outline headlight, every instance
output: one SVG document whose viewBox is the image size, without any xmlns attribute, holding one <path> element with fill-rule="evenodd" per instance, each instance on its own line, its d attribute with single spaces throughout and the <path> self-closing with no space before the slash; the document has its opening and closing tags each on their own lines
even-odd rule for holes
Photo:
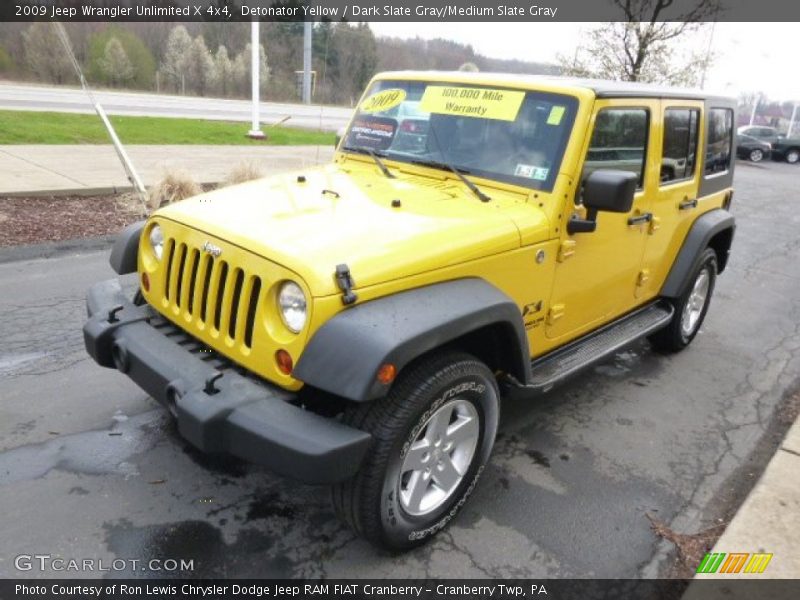
<svg viewBox="0 0 800 600">
<path fill-rule="evenodd" d="M 305 296 L 302 290 L 296 283 L 290 281 L 283 284 L 280 289 L 278 296 L 278 305 L 282 320 L 288 329 L 294 333 L 299 333 L 303 328 L 306 322 L 307 314 L 307 304 Z"/>
<path fill-rule="evenodd" d="M 149 242 L 157 259 L 161 260 L 163 253 L 163 248 L 164 242 L 163 233 L 159 225 L 155 224 L 151 229 L 149 235 Z"/>
</svg>

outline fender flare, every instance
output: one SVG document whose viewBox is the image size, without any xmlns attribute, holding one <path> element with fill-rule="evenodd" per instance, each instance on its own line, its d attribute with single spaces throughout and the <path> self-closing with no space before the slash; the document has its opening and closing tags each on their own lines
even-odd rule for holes
<svg viewBox="0 0 800 600">
<path fill-rule="evenodd" d="M 109 261 L 112 268 L 117 274 L 121 275 L 136 272 L 138 264 L 138 253 L 139 241 L 145 224 L 144 220 L 133 223 L 123 229 L 118 236 L 113 246 Z"/>
<path fill-rule="evenodd" d="M 699 256 L 716 235 L 724 231 L 730 231 L 730 235 L 723 247 L 715 248 L 720 258 L 720 273 L 725 267 L 735 227 L 735 217 L 725 209 L 716 209 L 705 213 L 698 217 L 692 225 L 662 287 L 661 296 L 668 298 L 675 298 L 680 296 L 686 288 Z"/>
<path fill-rule="evenodd" d="M 390 386 L 380 383 L 375 376 L 384 363 L 394 364 L 399 372 L 414 359 L 449 342 L 488 327 L 497 327 L 502 333 L 503 348 L 512 363 L 502 367 L 521 381 L 530 380 L 530 357 L 526 333 L 520 310 L 514 301 L 496 287 L 482 279 L 468 278 L 430 285 L 369 301 L 339 313 L 328 321 L 312 336 L 294 370 L 294 377 L 311 386 L 357 402 L 369 401 L 385 396 Z"/>
</svg>

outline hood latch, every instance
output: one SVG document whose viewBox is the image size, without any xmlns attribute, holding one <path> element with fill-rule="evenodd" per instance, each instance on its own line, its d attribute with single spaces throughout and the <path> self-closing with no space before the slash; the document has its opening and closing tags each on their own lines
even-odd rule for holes
<svg viewBox="0 0 800 600">
<path fill-rule="evenodd" d="M 343 293 L 342 296 L 342 301 L 344 305 L 350 305 L 356 302 L 357 296 L 352 290 L 355 284 L 351 275 L 350 270 L 347 264 L 340 264 L 336 266 L 336 278 L 338 286 Z"/>
</svg>

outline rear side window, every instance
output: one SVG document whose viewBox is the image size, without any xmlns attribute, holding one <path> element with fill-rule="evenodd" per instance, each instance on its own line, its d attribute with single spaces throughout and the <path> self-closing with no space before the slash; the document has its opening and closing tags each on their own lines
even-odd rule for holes
<svg viewBox="0 0 800 600">
<path fill-rule="evenodd" d="M 583 170 L 583 178 L 598 169 L 610 169 L 630 171 L 638 175 L 638 187 L 642 189 L 649 124 L 649 115 L 647 109 L 635 108 L 610 108 L 600 111 L 596 117 L 595 126 Z"/>
<path fill-rule="evenodd" d="M 662 184 L 691 178 L 695 173 L 696 154 L 700 111 L 696 109 L 682 108 L 669 108 L 665 111 L 664 122 L 664 135 L 662 153 L 661 178 Z"/>
<path fill-rule="evenodd" d="M 713 108 L 708 111 L 708 120 L 707 141 L 705 157 L 705 175 L 709 175 L 721 173 L 727 171 L 730 166 L 731 158 L 733 123 L 733 113 L 732 109 Z"/>
</svg>

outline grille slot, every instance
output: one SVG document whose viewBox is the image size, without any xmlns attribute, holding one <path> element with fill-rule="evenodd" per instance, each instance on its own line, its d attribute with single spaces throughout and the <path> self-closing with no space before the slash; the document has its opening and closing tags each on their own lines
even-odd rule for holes
<svg viewBox="0 0 800 600">
<path fill-rule="evenodd" d="M 206 322 L 209 291 L 211 281 L 213 261 L 212 257 L 209 255 L 205 255 L 203 259 L 203 284 L 201 289 L 199 292 L 201 300 L 200 322 Z"/>
<path fill-rule="evenodd" d="M 253 330 L 255 321 L 255 317 L 261 290 L 261 281 L 259 277 L 254 277 L 252 283 L 247 310 L 247 319 L 244 334 L 244 343 L 247 348 L 252 348 Z"/>
<path fill-rule="evenodd" d="M 222 319 L 222 307 L 224 302 L 224 298 L 228 268 L 227 262 L 222 261 L 218 280 L 218 290 L 216 294 L 216 305 L 214 315 L 214 328 L 219 331 Z"/>
<path fill-rule="evenodd" d="M 228 330 L 228 334 L 233 339 L 237 339 L 236 330 L 239 301 L 244 280 L 244 272 L 240 269 L 236 269 L 234 279 L 234 283 Z"/>
<path fill-rule="evenodd" d="M 176 276 L 176 286 L 175 301 L 179 308 L 185 306 L 183 292 L 185 291 L 184 280 L 184 271 L 186 263 L 187 249 L 186 244 L 181 244 L 178 253 L 178 270 Z"/>
</svg>

